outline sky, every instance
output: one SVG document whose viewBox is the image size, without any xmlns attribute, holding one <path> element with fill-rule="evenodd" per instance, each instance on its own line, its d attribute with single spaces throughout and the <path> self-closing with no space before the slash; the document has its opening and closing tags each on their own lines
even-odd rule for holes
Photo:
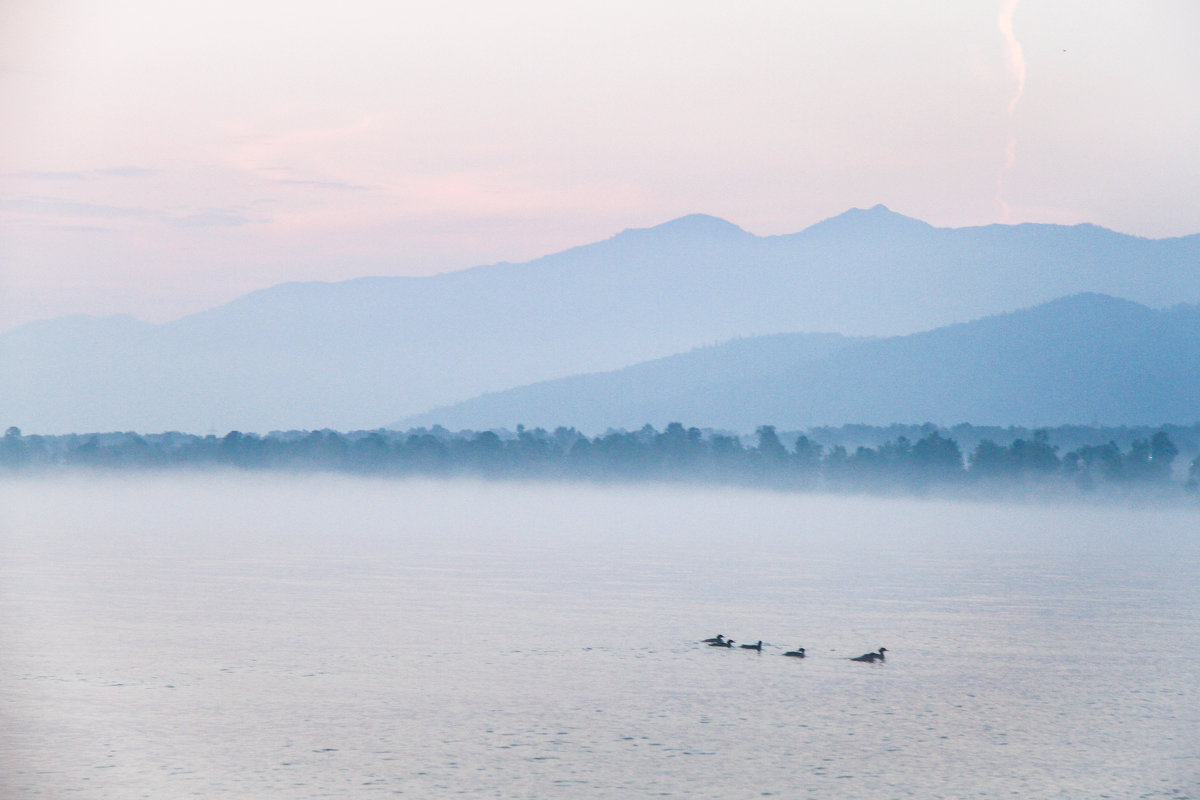
<svg viewBox="0 0 1200 800">
<path fill-rule="evenodd" d="M 853 207 L 883 205 L 942 227 L 1027 222 L 1090 223 L 1153 238 L 1200 233 L 1200 47 L 1200 4 L 1192 0 L 838 0 L 661 0 L 444 2 L 262 0 L 3 0 L 0 4 L 0 329 L 67 314 L 125 314 L 161 323 L 288 280 L 340 280 L 367 275 L 425 275 L 505 260 L 520 261 L 696 212 L 721 216 L 758 235 L 792 233 Z"/>
</svg>

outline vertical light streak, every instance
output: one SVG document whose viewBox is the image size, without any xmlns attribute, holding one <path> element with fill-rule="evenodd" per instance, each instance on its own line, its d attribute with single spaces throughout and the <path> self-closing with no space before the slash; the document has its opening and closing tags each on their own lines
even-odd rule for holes
<svg viewBox="0 0 1200 800">
<path fill-rule="evenodd" d="M 1005 150 L 1004 164 L 997 177 L 997 187 L 996 200 L 1000 207 L 1003 221 L 1008 223 L 1011 218 L 1011 209 L 1004 197 L 1005 181 L 1007 174 L 1015 165 L 1017 140 L 1013 128 L 1013 116 L 1024 91 L 1026 82 L 1026 66 L 1022 47 L 1015 35 L 1013 27 L 1013 17 L 1019 0 L 1003 0 L 997 19 L 997 26 L 1002 37 L 1004 46 L 1005 61 L 1009 70 L 1016 82 L 1016 89 L 1007 106 L 1007 112 L 1009 119 L 1009 137 Z"/>
<path fill-rule="evenodd" d="M 1007 110 L 1010 116 L 1014 113 L 1024 91 L 1026 80 L 1026 68 L 1022 46 L 1015 36 L 1013 26 L 1013 17 L 1019 0 L 1005 0 L 998 15 L 997 24 L 1004 41 L 1006 63 L 1017 83 L 1017 88 L 1008 105 Z"/>
</svg>

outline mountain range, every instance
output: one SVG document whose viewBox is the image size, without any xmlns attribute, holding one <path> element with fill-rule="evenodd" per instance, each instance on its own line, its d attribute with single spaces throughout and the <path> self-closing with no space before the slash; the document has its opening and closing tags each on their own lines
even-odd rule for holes
<svg viewBox="0 0 1200 800">
<path fill-rule="evenodd" d="M 502 263 L 422 278 L 374 277 L 335 283 L 290 283 L 255 292 L 227 304 L 158 326 L 125 317 L 56 319 L 33 323 L 0 335 L 0 422 L 44 433 L 92 430 L 262 431 L 291 428 L 372 428 L 480 395 L 567 376 L 610 371 L 735 339 L 724 350 L 694 357 L 745 359 L 743 379 L 756 357 L 736 350 L 761 336 L 825 330 L 848 337 L 885 337 L 872 346 L 886 353 L 894 338 L 1003 313 L 1083 292 L 1103 293 L 1155 308 L 1200 301 L 1200 235 L 1158 240 L 1141 239 L 1089 225 L 1000 225 L 955 229 L 938 228 L 878 207 L 850 211 L 792 235 L 759 237 L 717 218 L 697 214 L 520 264 Z M 801 372 L 809 355 L 825 356 L 840 339 L 827 335 L 762 340 L 754 348 L 798 348 L 769 359 Z M 897 402 L 887 419 L 903 420 L 914 409 Z M 1082 402 L 1073 418 L 1089 419 Z M 764 374 L 760 391 L 775 391 Z"/>
</svg>

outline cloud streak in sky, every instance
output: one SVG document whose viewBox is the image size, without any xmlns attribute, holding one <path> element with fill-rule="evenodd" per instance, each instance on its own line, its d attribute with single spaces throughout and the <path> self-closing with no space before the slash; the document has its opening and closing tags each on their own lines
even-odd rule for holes
<svg viewBox="0 0 1200 800">
<path fill-rule="evenodd" d="M 249 224 L 269 222 L 268 219 L 260 217 L 250 217 L 235 210 L 223 209 L 209 209 L 204 211 L 179 217 L 165 217 L 164 222 L 181 227 L 199 228 L 208 227 L 238 227 Z"/>
<path fill-rule="evenodd" d="M 84 202 L 53 197 L 22 197 L 9 199 L 0 203 L 0 210 L 43 216 L 70 218 L 101 219 L 115 219 L 144 218 L 154 216 L 153 212 L 146 208 Z"/>
<path fill-rule="evenodd" d="M 123 166 L 119 167 L 74 171 L 43 171 L 31 170 L 6 173 L 0 176 L 6 179 L 48 181 L 70 181 L 87 180 L 108 177 L 133 178 L 141 178 L 152 177 L 158 174 L 157 170 L 149 168 L 133 166 Z"/>
</svg>

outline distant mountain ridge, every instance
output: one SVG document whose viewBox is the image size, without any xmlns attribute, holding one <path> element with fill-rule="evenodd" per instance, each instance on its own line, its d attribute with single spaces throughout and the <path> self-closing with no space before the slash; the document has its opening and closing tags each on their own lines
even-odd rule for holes
<svg viewBox="0 0 1200 800">
<path fill-rule="evenodd" d="M 732 385 L 754 385 L 804 363 L 825 358 L 850 345 L 863 340 L 832 334 L 777 334 L 732 341 L 634 365 L 612 372 L 577 375 L 489 394 L 392 423 L 390 429 L 440 425 L 453 428 L 512 428 L 529 420 L 531 425 L 555 427 L 561 424 L 599 433 L 609 427 L 637 428 L 665 417 L 677 422 L 683 418 L 669 409 L 691 407 L 695 397 L 709 393 L 715 380 Z"/>
<path fill-rule="evenodd" d="M 1022 225 L 942 230 L 879 207 L 848 212 L 792 235 L 759 237 L 716 217 L 693 215 L 520 264 L 503 263 L 423 278 L 363 278 L 337 283 L 290 283 L 254 292 L 227 304 L 159 326 L 120 318 L 41 321 L 0 335 L 0 420 L 31 431 L 126 430 L 267 430 L 283 428 L 368 428 L 481 394 L 560 377 L 615 369 L 738 337 L 805 331 L 829 331 L 852 336 L 905 334 L 1021 308 L 1083 291 L 1103 292 L 1155 307 L 1200 301 L 1200 235 L 1160 240 L 1139 239 L 1092 226 Z"/>
<path fill-rule="evenodd" d="M 398 421 L 395 428 L 439 424 L 452 430 L 572 425 L 588 433 L 681 421 L 688 425 L 750 431 L 765 423 L 793 429 L 853 423 L 1020 424 L 1036 427 L 1082 422 L 1113 425 L 1200 421 L 1200 307 L 1159 310 L 1098 294 L 1080 294 L 1027 309 L 906 336 L 872 340 L 828 339 L 788 362 L 765 357 L 786 336 L 748 339 L 606 373 L 555 380 L 490 395 Z"/>
</svg>

